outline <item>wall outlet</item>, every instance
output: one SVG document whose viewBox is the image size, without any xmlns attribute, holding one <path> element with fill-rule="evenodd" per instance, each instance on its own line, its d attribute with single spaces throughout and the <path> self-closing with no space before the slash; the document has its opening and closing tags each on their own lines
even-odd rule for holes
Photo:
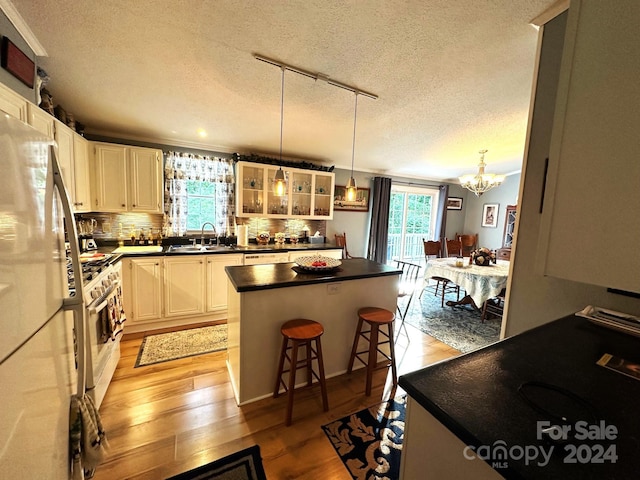
<svg viewBox="0 0 640 480">
<path fill-rule="evenodd" d="M 327 291 L 328 295 L 335 295 L 339 293 L 340 293 L 340 283 L 335 283 L 327 285 Z"/>
</svg>

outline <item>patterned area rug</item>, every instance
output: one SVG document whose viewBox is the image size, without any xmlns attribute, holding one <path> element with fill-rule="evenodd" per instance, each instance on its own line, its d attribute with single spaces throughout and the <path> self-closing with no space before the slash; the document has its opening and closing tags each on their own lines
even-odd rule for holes
<svg viewBox="0 0 640 480">
<path fill-rule="evenodd" d="M 481 313 L 469 306 L 455 307 L 441 307 L 441 299 L 428 290 L 425 290 L 420 300 L 418 290 L 414 296 L 405 323 L 414 326 L 423 332 L 464 353 L 472 351 L 498 341 L 501 327 L 501 320 L 497 318 L 488 319 L 481 323 Z M 445 296 L 445 300 L 455 300 L 455 294 Z"/>
<path fill-rule="evenodd" d="M 381 480 L 395 480 L 399 478 L 401 450 L 404 437 L 404 424 L 406 405 L 406 395 L 404 395 L 349 415 L 322 427 L 345 466 L 354 479 Z"/>
<path fill-rule="evenodd" d="M 169 480 L 267 480 L 262 463 L 259 446 L 255 445 L 208 464 L 169 478 Z"/>
<path fill-rule="evenodd" d="M 146 336 L 142 342 L 136 362 L 135 368 L 191 356 L 223 350 L 227 348 L 227 324 L 222 324 L 167 333 Z"/>
</svg>

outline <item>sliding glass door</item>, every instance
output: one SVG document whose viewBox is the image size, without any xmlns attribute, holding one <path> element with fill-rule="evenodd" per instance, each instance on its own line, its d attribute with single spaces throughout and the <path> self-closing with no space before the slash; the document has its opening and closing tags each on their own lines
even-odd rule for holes
<svg viewBox="0 0 640 480">
<path fill-rule="evenodd" d="M 434 235 L 439 190 L 430 188 L 393 185 L 391 192 L 388 237 L 387 263 L 393 265 L 393 260 L 402 260 L 414 263 L 423 264 L 424 260 L 423 239 L 432 240 Z"/>
</svg>

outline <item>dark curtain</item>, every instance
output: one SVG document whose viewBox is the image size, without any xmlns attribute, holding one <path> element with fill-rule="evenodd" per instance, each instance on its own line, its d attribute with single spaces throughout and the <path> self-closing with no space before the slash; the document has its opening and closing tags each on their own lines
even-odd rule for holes
<svg viewBox="0 0 640 480">
<path fill-rule="evenodd" d="M 440 240 L 441 244 L 441 251 L 440 253 L 443 258 L 447 256 L 445 237 L 446 229 L 446 219 L 449 185 L 440 185 L 439 190 L 438 209 L 436 215 L 435 236 L 435 240 Z"/>
<path fill-rule="evenodd" d="M 387 259 L 388 231 L 390 200 L 391 186 L 392 182 L 390 178 L 382 177 L 374 177 L 373 181 L 372 204 L 372 210 L 369 241 L 367 258 L 380 263 L 385 263 Z"/>
</svg>

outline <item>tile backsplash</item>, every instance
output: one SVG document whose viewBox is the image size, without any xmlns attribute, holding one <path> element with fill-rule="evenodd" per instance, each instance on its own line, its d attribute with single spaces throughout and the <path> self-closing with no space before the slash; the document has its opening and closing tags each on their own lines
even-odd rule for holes
<svg viewBox="0 0 640 480">
<path fill-rule="evenodd" d="M 163 221 L 163 214 L 115 213 L 103 213 L 96 212 L 88 214 L 76 214 L 76 220 L 96 219 L 97 224 L 94 234 L 95 239 L 108 240 L 117 240 L 121 226 L 123 238 L 128 239 L 130 231 L 134 229 L 139 234 L 141 228 L 148 234 L 151 228 L 155 234 L 162 229 Z M 291 234 L 300 234 L 305 228 L 311 237 L 317 232 L 322 236 L 326 236 L 326 220 L 279 219 L 265 218 L 236 218 L 237 225 L 248 225 L 249 238 L 255 238 L 260 231 L 268 231 L 272 237 L 278 232 L 283 232 L 287 237 Z"/>
</svg>

